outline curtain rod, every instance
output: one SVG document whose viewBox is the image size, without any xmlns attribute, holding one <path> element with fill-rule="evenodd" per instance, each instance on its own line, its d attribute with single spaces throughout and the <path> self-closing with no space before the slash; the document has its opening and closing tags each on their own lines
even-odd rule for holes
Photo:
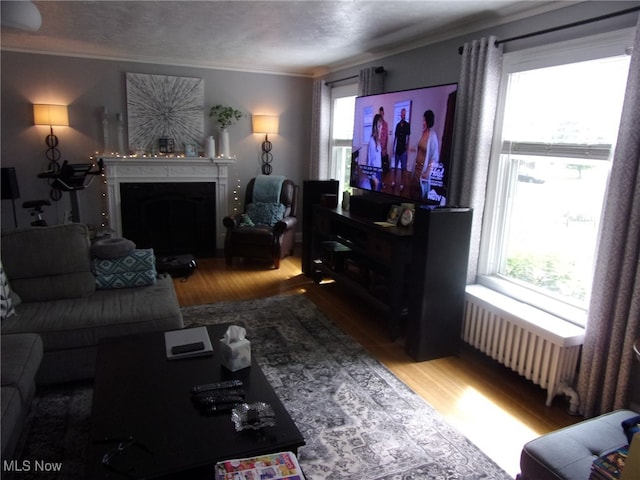
<svg viewBox="0 0 640 480">
<path fill-rule="evenodd" d="M 325 85 L 330 86 L 334 85 L 333 84 L 348 80 L 359 78 L 358 74 L 350 76 L 335 80 L 325 82 Z M 376 67 L 370 67 L 374 69 L 374 73 L 377 74 L 386 74 L 386 72 L 384 68 L 384 66 L 380 66 Z"/>
<path fill-rule="evenodd" d="M 534 32 L 513 37 L 502 40 L 498 40 L 495 42 L 495 46 L 505 43 L 553 32 L 569 28 L 583 25 L 631 13 L 640 10 L 640 6 L 623 10 L 575 22 Z M 458 53 L 462 55 L 464 47 L 460 46 L 458 49 Z"/>
<path fill-rule="evenodd" d="M 353 76 L 346 77 L 339 79 L 325 82 L 326 85 L 328 86 L 332 86 L 332 85 L 343 81 L 350 80 L 357 78 L 358 78 L 358 75 L 351 75 Z"/>
</svg>

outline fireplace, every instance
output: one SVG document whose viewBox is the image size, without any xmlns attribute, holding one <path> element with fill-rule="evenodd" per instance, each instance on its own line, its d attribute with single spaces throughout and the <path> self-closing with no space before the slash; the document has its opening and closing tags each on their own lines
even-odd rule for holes
<svg viewBox="0 0 640 480">
<path fill-rule="evenodd" d="M 168 182 L 158 183 L 120 183 L 122 236 L 131 240 L 140 248 L 153 248 L 158 255 L 172 255 L 189 253 L 199 257 L 216 256 L 215 182 L 190 182 L 186 183 Z"/>
<path fill-rule="evenodd" d="M 183 212 L 192 208 L 206 213 L 212 223 L 207 227 L 196 227 L 206 232 L 198 235 L 206 236 L 207 240 L 198 240 L 198 245 L 208 244 L 208 248 L 222 249 L 224 244 L 224 233 L 222 228 L 216 228 L 224 216 L 228 214 L 228 167 L 234 163 L 233 159 L 186 158 L 108 157 L 101 157 L 105 166 L 105 179 L 107 187 L 108 223 L 118 236 L 126 236 L 124 226 L 129 224 L 128 214 L 123 215 L 121 194 L 123 189 L 129 189 L 129 184 L 133 185 L 148 184 L 158 192 L 161 187 L 169 187 L 176 191 L 160 194 L 160 199 L 152 202 L 152 206 L 138 207 L 138 213 L 145 217 L 139 222 L 145 225 L 155 227 L 162 224 L 165 233 L 169 235 L 170 240 L 155 238 L 160 254 L 172 242 L 179 245 L 180 251 L 170 252 L 199 254 L 195 251 L 184 251 L 182 245 L 189 234 L 181 234 L 186 224 L 191 224 L 192 220 Z M 185 198 L 194 194 L 185 194 L 183 189 L 190 190 L 192 185 L 197 189 L 203 188 L 209 192 L 194 195 L 212 195 L 214 200 L 200 201 L 189 200 Z M 175 214 L 174 211 L 182 211 L 183 214 Z M 175 184 L 184 184 L 182 187 Z"/>
</svg>

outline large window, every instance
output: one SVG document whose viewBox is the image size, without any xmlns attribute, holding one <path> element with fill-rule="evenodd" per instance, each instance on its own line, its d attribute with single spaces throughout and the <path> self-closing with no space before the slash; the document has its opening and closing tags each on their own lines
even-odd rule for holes
<svg viewBox="0 0 640 480">
<path fill-rule="evenodd" d="M 480 281 L 511 295 L 578 323 L 583 323 L 589 299 L 601 215 L 620 118 L 630 58 L 625 54 L 626 32 L 596 39 L 580 45 L 574 44 L 505 55 L 500 100 L 492 153 L 487 203 L 481 251 Z"/>
<path fill-rule="evenodd" d="M 357 89 L 357 85 L 353 84 L 339 87 L 332 88 L 331 129 L 331 161 L 330 170 L 331 178 L 338 179 L 340 183 L 339 191 L 351 191 L 349 184 L 351 161 L 355 101 Z"/>
</svg>

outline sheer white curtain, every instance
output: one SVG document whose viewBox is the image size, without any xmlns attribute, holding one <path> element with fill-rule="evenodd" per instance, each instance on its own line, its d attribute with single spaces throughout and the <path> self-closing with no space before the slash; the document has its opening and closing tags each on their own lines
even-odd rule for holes
<svg viewBox="0 0 640 480">
<path fill-rule="evenodd" d="M 502 65 L 502 46 L 495 46 L 496 38 L 492 36 L 464 44 L 461 71 L 458 87 L 456 115 L 454 131 L 453 166 L 450 183 L 452 203 L 473 208 L 473 215 L 467 279 L 467 283 L 475 283 L 478 261 L 487 180 L 493 133 L 493 129 L 499 91 Z"/>
<path fill-rule="evenodd" d="M 324 180 L 330 177 L 330 154 L 329 150 L 330 140 L 331 108 L 331 90 L 324 80 L 318 79 L 313 82 L 311 141 L 309 171 L 309 178 L 315 180 Z M 369 67 L 361 70 L 358 76 L 358 95 L 368 95 L 384 92 L 384 69 L 380 67 Z"/>
<path fill-rule="evenodd" d="M 311 146 L 309 172 L 309 179 L 314 180 L 325 180 L 329 178 L 329 151 L 330 129 L 330 114 L 331 108 L 330 87 L 326 84 L 324 80 L 316 79 L 313 85 L 311 129 Z"/>
<path fill-rule="evenodd" d="M 622 115 L 602 221 L 601 233 L 578 382 L 578 392 L 580 396 L 580 411 L 586 418 L 629 406 L 632 387 L 632 376 L 634 361 L 633 343 L 640 335 L 640 129 L 640 75 L 640 19 L 636 33 Z"/>
</svg>

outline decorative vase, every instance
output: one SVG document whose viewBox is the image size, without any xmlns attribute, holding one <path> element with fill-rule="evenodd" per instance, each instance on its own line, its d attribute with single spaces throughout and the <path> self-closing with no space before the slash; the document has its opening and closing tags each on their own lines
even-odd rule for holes
<svg viewBox="0 0 640 480">
<path fill-rule="evenodd" d="M 220 155 L 223 157 L 230 157 L 230 153 L 229 136 L 228 132 L 225 128 L 221 130 L 220 139 Z"/>
<path fill-rule="evenodd" d="M 215 158 L 216 154 L 215 153 L 215 141 L 213 136 L 208 136 L 205 140 L 205 155 L 203 155 L 207 158 Z"/>
</svg>

